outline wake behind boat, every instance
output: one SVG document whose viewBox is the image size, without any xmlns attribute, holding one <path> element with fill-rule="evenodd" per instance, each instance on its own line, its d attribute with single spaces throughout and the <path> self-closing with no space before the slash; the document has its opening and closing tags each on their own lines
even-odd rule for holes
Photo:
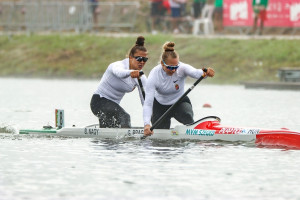
<svg viewBox="0 0 300 200">
<path fill-rule="evenodd" d="M 293 131 L 286 129 L 280 129 L 276 130 L 257 128 L 251 128 L 227 126 L 221 125 L 219 117 L 214 116 L 210 116 L 201 119 L 189 125 L 178 125 L 171 129 L 156 129 L 154 134 L 146 138 L 150 139 L 169 140 L 187 140 L 210 141 L 215 140 L 231 142 L 239 141 L 244 142 L 252 142 L 256 144 L 256 146 L 281 147 L 300 149 L 300 132 Z M 124 139 L 129 138 L 140 139 L 144 138 L 144 127 L 128 128 L 99 128 L 99 125 L 92 125 L 84 127 L 63 127 L 64 123 L 63 110 L 56 110 L 56 124 L 57 128 L 46 126 L 40 130 L 33 130 L 28 129 L 20 130 L 18 134 L 43 135 L 47 135 L 69 137 L 85 137 L 90 138 L 113 139 Z"/>
</svg>

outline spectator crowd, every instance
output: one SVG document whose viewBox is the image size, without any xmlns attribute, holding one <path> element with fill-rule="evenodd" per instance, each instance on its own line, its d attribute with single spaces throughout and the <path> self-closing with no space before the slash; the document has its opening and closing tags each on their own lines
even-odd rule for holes
<svg viewBox="0 0 300 200">
<path fill-rule="evenodd" d="M 149 14 L 145 15 L 149 16 L 149 27 L 152 33 L 152 34 L 163 33 L 172 33 L 176 34 L 181 33 L 188 33 L 199 34 L 199 32 L 206 34 L 216 33 L 220 34 L 224 33 L 223 22 L 223 0 L 149 0 Z M 258 33 L 259 35 L 263 34 L 264 23 L 267 19 L 267 12 L 268 0 L 252 0 L 253 18 L 253 27 L 249 34 L 257 34 L 257 26 L 259 30 Z M 101 9 L 98 5 L 99 0 L 88 0 L 90 4 L 94 23 L 97 24 L 97 16 Z M 205 22 L 211 23 L 205 28 Z M 201 32 L 198 26 L 203 26 Z"/>
<path fill-rule="evenodd" d="M 213 16 L 212 20 L 215 20 L 217 30 L 222 32 L 222 12 L 223 0 L 150 0 L 151 14 L 151 28 L 153 35 L 160 31 L 177 33 L 188 32 L 188 33 L 192 32 L 193 25 L 193 21 L 197 19 L 205 17 L 202 12 L 205 5 L 211 5 L 211 4 L 215 5 L 215 9 L 213 11 Z"/>
<path fill-rule="evenodd" d="M 206 20 L 211 20 L 213 24 L 214 33 L 221 34 L 224 32 L 223 25 L 223 0 L 149 0 L 151 9 L 151 30 L 153 34 L 160 32 L 171 32 L 175 34 L 180 33 L 191 33 L 195 27 L 197 20 L 205 18 L 210 18 Z M 252 7 L 254 15 L 253 27 L 251 32 L 248 34 L 255 34 L 258 26 L 259 28 L 259 35 L 263 34 L 264 23 L 267 19 L 267 13 L 268 0 L 252 0 Z M 214 8 L 213 9 L 205 9 L 206 5 Z M 206 11 L 208 10 L 208 14 Z"/>
</svg>

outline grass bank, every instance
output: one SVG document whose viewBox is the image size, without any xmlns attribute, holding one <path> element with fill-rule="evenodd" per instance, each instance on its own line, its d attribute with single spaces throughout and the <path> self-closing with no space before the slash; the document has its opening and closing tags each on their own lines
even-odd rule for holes
<svg viewBox="0 0 300 200">
<path fill-rule="evenodd" d="M 135 41 L 136 36 L 116 37 L 83 34 L 81 35 L 37 35 L 29 36 L 23 35 L 13 36 L 9 38 L 6 36 L 0 36 L 0 76 L 60 78 L 99 78 L 110 63 L 124 58 L 128 51 Z M 276 76 L 278 68 L 285 67 L 299 67 L 300 53 L 300 40 L 279 40 L 273 39 L 269 40 L 253 39 L 246 40 L 224 39 L 204 39 L 192 37 L 178 37 L 171 35 L 146 35 L 146 46 L 149 51 L 149 60 L 144 70 L 147 75 L 151 68 L 156 65 L 159 60 L 162 44 L 166 41 L 174 41 L 182 62 L 188 63 L 196 67 L 210 66 L 214 68 L 216 72 L 215 78 L 209 81 L 212 83 L 238 83 L 239 81 L 254 80 L 259 80 L 270 81 L 279 80 Z"/>
</svg>

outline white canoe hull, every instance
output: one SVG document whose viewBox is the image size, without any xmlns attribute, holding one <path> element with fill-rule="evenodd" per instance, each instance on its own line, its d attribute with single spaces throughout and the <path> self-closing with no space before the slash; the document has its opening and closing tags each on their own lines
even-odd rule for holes
<svg viewBox="0 0 300 200">
<path fill-rule="evenodd" d="M 49 135 L 67 137 L 73 137 L 94 138 L 113 139 L 134 138 L 139 139 L 143 138 L 144 134 L 144 130 L 142 127 L 138 128 L 109 128 L 87 127 L 83 128 L 71 127 L 65 127 L 58 130 L 54 129 L 34 130 L 24 130 L 20 131 L 20 134 L 41 135 Z M 215 130 L 210 130 L 200 129 L 195 131 L 193 126 L 189 126 L 179 125 L 172 129 L 158 129 L 154 130 L 154 134 L 146 138 L 152 139 L 167 140 L 180 140 L 184 139 L 191 140 L 211 140 L 234 141 L 251 141 L 256 139 L 255 134 L 215 134 Z"/>
<path fill-rule="evenodd" d="M 251 141 L 259 146 L 277 146 L 300 149 L 300 132 L 284 129 L 276 129 L 278 130 L 247 127 L 242 127 L 224 126 L 220 124 L 220 119 L 214 116 L 210 116 L 201 119 L 190 125 L 179 125 L 172 129 L 155 129 L 153 135 L 146 137 L 150 139 L 169 140 L 190 140 L 207 141 L 216 140 L 232 142 L 239 141 L 246 142 Z M 128 138 L 139 139 L 144 139 L 144 130 L 142 127 L 134 128 L 101 128 L 97 125 L 91 125 L 83 128 L 71 127 L 64 127 L 60 129 L 56 129 L 49 127 L 39 130 L 20 130 L 19 134 L 42 135 L 47 135 L 67 137 L 82 137 L 89 138 L 112 139 L 124 139 Z M 61 123 L 57 125 L 64 125 Z"/>
</svg>

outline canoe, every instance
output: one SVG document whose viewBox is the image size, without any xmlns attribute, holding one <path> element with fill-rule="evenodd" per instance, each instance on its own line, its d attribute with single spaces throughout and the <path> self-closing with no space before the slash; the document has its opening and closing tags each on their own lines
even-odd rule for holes
<svg viewBox="0 0 300 200">
<path fill-rule="evenodd" d="M 220 123 L 220 118 L 215 116 L 208 116 L 188 125 L 178 125 L 170 129 L 155 129 L 153 135 L 147 137 L 147 139 L 170 140 L 187 140 L 210 141 L 214 140 L 219 141 L 236 142 L 234 141 L 249 142 L 253 142 L 256 146 L 271 147 L 284 147 L 296 149 L 300 149 L 300 132 L 293 131 L 285 128 L 281 129 L 268 129 L 249 127 L 243 127 L 225 126 Z M 144 139 L 144 131 L 143 127 L 121 128 L 100 128 L 97 124 L 84 127 L 69 127 L 55 128 L 46 126 L 39 130 L 29 129 L 20 130 L 19 134 L 41 135 L 45 135 L 69 137 L 79 137 L 111 139 L 123 139 L 127 138 Z"/>
</svg>

